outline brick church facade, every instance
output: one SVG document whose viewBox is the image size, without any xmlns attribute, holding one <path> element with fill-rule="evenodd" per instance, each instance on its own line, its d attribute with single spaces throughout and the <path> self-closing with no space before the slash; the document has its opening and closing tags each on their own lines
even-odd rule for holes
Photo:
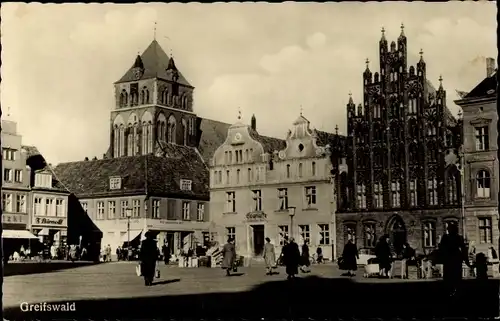
<svg viewBox="0 0 500 321">
<path fill-rule="evenodd" d="M 379 45 L 380 71 L 373 74 L 368 65 L 363 74 L 364 92 L 363 103 L 356 106 L 351 96 L 347 105 L 348 123 L 348 143 L 343 152 L 347 157 L 347 171 L 342 171 L 337 175 L 338 207 L 336 215 L 337 251 L 341 251 L 347 240 L 352 239 L 364 252 L 371 252 L 379 238 L 385 234 L 389 235 L 396 252 L 400 251 L 403 243 L 407 242 L 419 251 L 429 252 L 436 248 L 441 235 L 445 233 L 446 225 L 452 222 L 461 226 L 461 193 L 458 149 L 461 144 L 461 121 L 454 118 L 446 106 L 446 92 L 443 88 L 441 78 L 439 88 L 435 89 L 426 76 L 426 64 L 421 50 L 420 59 L 416 66 L 407 66 L 407 42 L 403 27 L 398 40 L 388 45 L 383 29 Z"/>
</svg>

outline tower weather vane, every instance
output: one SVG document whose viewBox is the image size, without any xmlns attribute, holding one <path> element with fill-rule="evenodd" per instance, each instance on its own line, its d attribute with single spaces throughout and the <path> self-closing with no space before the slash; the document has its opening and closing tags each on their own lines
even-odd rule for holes
<svg viewBox="0 0 500 321">
<path fill-rule="evenodd" d="M 154 25 L 154 40 L 156 40 L 156 35 L 157 27 L 157 23 L 155 20 Z"/>
</svg>

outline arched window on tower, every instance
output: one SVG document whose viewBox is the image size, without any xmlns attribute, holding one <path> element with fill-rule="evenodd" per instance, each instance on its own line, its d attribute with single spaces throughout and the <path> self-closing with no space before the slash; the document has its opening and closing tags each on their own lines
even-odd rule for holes
<svg viewBox="0 0 500 321">
<path fill-rule="evenodd" d="M 122 123 L 119 127 L 119 156 L 124 156 L 125 154 L 125 127 Z"/>
<path fill-rule="evenodd" d="M 188 139 L 188 128 L 187 123 L 185 119 L 182 119 L 182 124 L 183 140 L 182 144 L 185 145 L 187 145 Z"/>
<path fill-rule="evenodd" d="M 115 125 L 113 131 L 113 156 L 115 157 L 119 157 L 120 155 L 119 150 L 120 152 L 120 134 L 118 125 Z"/>
<path fill-rule="evenodd" d="M 120 92 L 119 103 L 119 107 L 124 107 L 125 105 L 124 101 L 125 97 L 123 91 L 121 94 Z"/>
<path fill-rule="evenodd" d="M 187 107 L 189 107 L 188 104 L 188 97 L 187 93 L 184 97 L 184 105 L 186 110 L 190 109 Z"/>
<path fill-rule="evenodd" d="M 143 90 L 141 90 L 140 97 L 140 104 L 143 105 L 145 104 L 145 91 Z"/>
<path fill-rule="evenodd" d="M 142 154 L 145 155 L 152 153 L 152 125 L 150 121 L 146 122 L 145 120 L 142 124 Z"/>
<path fill-rule="evenodd" d="M 176 121 L 173 115 L 171 115 L 168 120 L 167 129 L 167 141 L 170 143 L 176 143 Z"/>
<path fill-rule="evenodd" d="M 148 89 L 145 89 L 145 104 L 149 104 L 150 102 L 150 94 Z"/>
<path fill-rule="evenodd" d="M 127 145 L 127 156 L 133 156 L 134 154 L 134 134 L 133 125 L 131 124 L 128 125 Z"/>
<path fill-rule="evenodd" d="M 290 164 L 287 164 L 286 167 L 286 178 L 290 178 Z"/>
<path fill-rule="evenodd" d="M 133 137 L 134 141 L 133 142 L 134 145 L 133 150 L 133 155 L 139 155 L 140 151 L 140 138 L 139 129 L 139 125 L 138 123 L 134 123 L 133 130 Z"/>
</svg>

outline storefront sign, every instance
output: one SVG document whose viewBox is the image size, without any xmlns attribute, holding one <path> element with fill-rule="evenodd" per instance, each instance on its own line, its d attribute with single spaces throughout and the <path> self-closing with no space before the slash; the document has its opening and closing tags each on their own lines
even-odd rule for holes
<svg viewBox="0 0 500 321">
<path fill-rule="evenodd" d="M 28 216 L 27 215 L 17 214 L 2 214 L 2 218 L 1 219 L 2 223 L 18 223 L 27 224 L 28 218 Z"/>
<path fill-rule="evenodd" d="M 149 229 L 163 231 L 168 231 L 179 230 L 188 231 L 202 229 L 208 229 L 209 222 L 184 221 L 170 220 L 165 220 L 147 219 L 146 226 Z"/>
<path fill-rule="evenodd" d="M 52 218 L 40 217 L 36 217 L 34 220 L 33 225 L 46 226 L 66 226 L 67 224 L 66 219 L 64 218 Z"/>
</svg>

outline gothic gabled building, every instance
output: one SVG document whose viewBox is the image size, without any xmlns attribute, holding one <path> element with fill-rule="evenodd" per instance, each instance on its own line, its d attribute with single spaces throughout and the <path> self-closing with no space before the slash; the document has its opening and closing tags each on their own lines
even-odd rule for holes
<svg viewBox="0 0 500 321">
<path fill-rule="evenodd" d="M 426 76 L 426 64 L 421 50 L 419 62 L 415 66 L 407 66 L 407 41 L 402 28 L 401 34 L 396 42 L 388 43 L 382 29 L 382 37 L 379 43 L 380 71 L 373 73 L 369 68 L 368 63 L 363 75 L 364 92 L 363 103 L 356 106 L 351 96 L 347 105 L 349 142 L 346 151 L 348 170 L 340 173 L 338 182 L 339 196 L 339 206 L 336 216 L 339 251 L 349 238 L 355 240 L 359 248 L 371 250 L 380 236 L 390 234 L 396 252 L 406 240 L 414 248 L 430 251 L 436 247 L 440 237 L 445 231 L 445 226 L 451 221 L 461 225 L 460 204 L 461 200 L 460 173 L 458 166 L 458 149 L 461 143 L 461 124 L 452 115 L 446 105 L 446 92 L 443 88 L 441 77 L 439 88 L 435 89 Z"/>
</svg>

